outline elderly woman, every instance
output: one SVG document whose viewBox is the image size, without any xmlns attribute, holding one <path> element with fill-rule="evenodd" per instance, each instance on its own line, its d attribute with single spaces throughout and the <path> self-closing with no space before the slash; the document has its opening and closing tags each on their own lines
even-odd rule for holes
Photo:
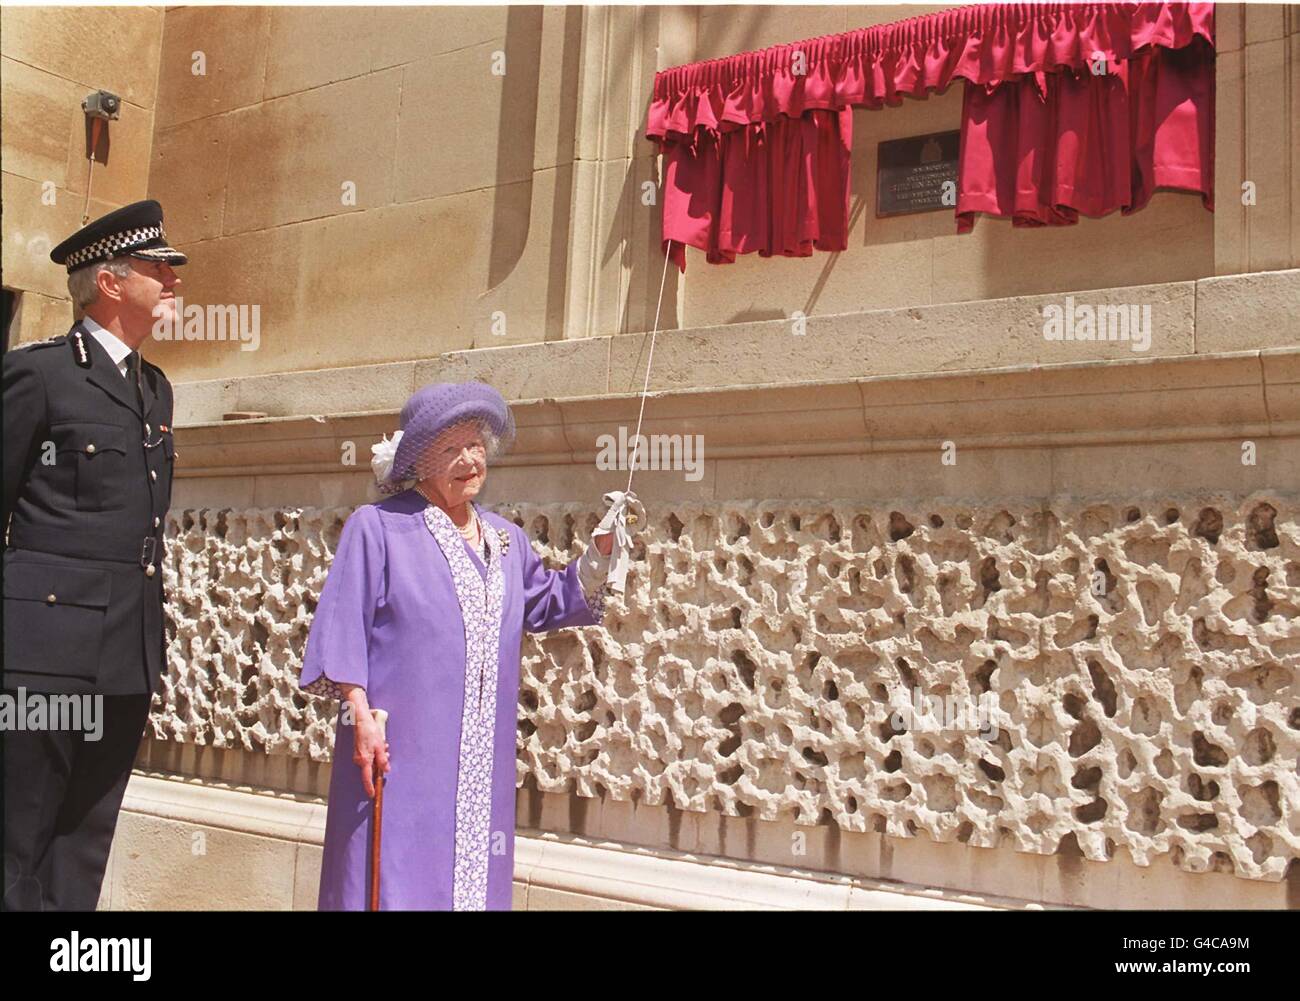
<svg viewBox="0 0 1300 1001">
<path fill-rule="evenodd" d="M 345 525 L 311 626 L 300 683 L 303 691 L 343 699 L 336 736 L 318 905 L 320 909 L 365 909 L 368 897 L 369 840 L 375 777 L 385 774 L 380 885 L 382 909 L 509 909 L 512 893 L 515 806 L 517 703 L 522 633 L 600 623 L 607 595 L 621 590 L 629 542 L 626 525 L 634 494 L 606 494 L 609 509 L 582 557 L 560 572 L 546 569 L 519 527 L 473 503 L 485 483 L 488 459 L 511 443 L 514 421 L 500 394 L 482 383 L 427 385 L 412 396 L 402 411 L 399 435 L 376 448 L 375 473 L 391 498 L 355 509 Z M 388 712 L 386 736 L 372 717 L 372 708 Z"/>
</svg>

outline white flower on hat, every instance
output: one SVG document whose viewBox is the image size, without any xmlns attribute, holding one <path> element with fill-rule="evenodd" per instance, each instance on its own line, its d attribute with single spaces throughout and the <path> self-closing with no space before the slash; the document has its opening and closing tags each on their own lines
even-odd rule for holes
<svg viewBox="0 0 1300 1001">
<path fill-rule="evenodd" d="M 372 456 L 371 467 L 377 482 L 382 484 L 387 480 L 392 468 L 399 443 L 403 434 L 402 430 L 397 430 L 390 441 L 386 434 L 382 441 L 371 446 Z"/>
</svg>

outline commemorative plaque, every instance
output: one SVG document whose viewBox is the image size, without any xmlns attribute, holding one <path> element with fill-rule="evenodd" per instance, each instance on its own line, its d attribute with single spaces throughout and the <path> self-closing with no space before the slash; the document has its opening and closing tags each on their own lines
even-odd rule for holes
<svg viewBox="0 0 1300 1001">
<path fill-rule="evenodd" d="M 878 144 L 877 217 L 884 217 L 954 208 L 960 131 L 949 131 L 882 142 Z M 947 189 L 949 197 L 945 203 L 945 182 L 951 182 Z"/>
</svg>

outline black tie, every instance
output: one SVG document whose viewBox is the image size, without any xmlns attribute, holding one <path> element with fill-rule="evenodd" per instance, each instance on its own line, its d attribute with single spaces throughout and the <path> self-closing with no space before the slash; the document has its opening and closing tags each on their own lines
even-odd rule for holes
<svg viewBox="0 0 1300 1001">
<path fill-rule="evenodd" d="M 142 414 L 144 413 L 143 396 L 141 382 L 141 373 L 140 356 L 138 352 L 133 350 L 127 355 L 127 379 L 134 384 L 138 403 Z"/>
</svg>

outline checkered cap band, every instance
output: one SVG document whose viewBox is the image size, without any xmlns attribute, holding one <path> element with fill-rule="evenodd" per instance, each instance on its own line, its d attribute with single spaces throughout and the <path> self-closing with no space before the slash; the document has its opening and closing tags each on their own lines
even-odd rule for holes
<svg viewBox="0 0 1300 1001">
<path fill-rule="evenodd" d="M 83 264 L 107 257 L 125 253 L 152 240 L 163 238 L 162 226 L 149 226 L 129 229 L 110 235 L 68 255 L 65 263 L 69 270 Z"/>
</svg>

